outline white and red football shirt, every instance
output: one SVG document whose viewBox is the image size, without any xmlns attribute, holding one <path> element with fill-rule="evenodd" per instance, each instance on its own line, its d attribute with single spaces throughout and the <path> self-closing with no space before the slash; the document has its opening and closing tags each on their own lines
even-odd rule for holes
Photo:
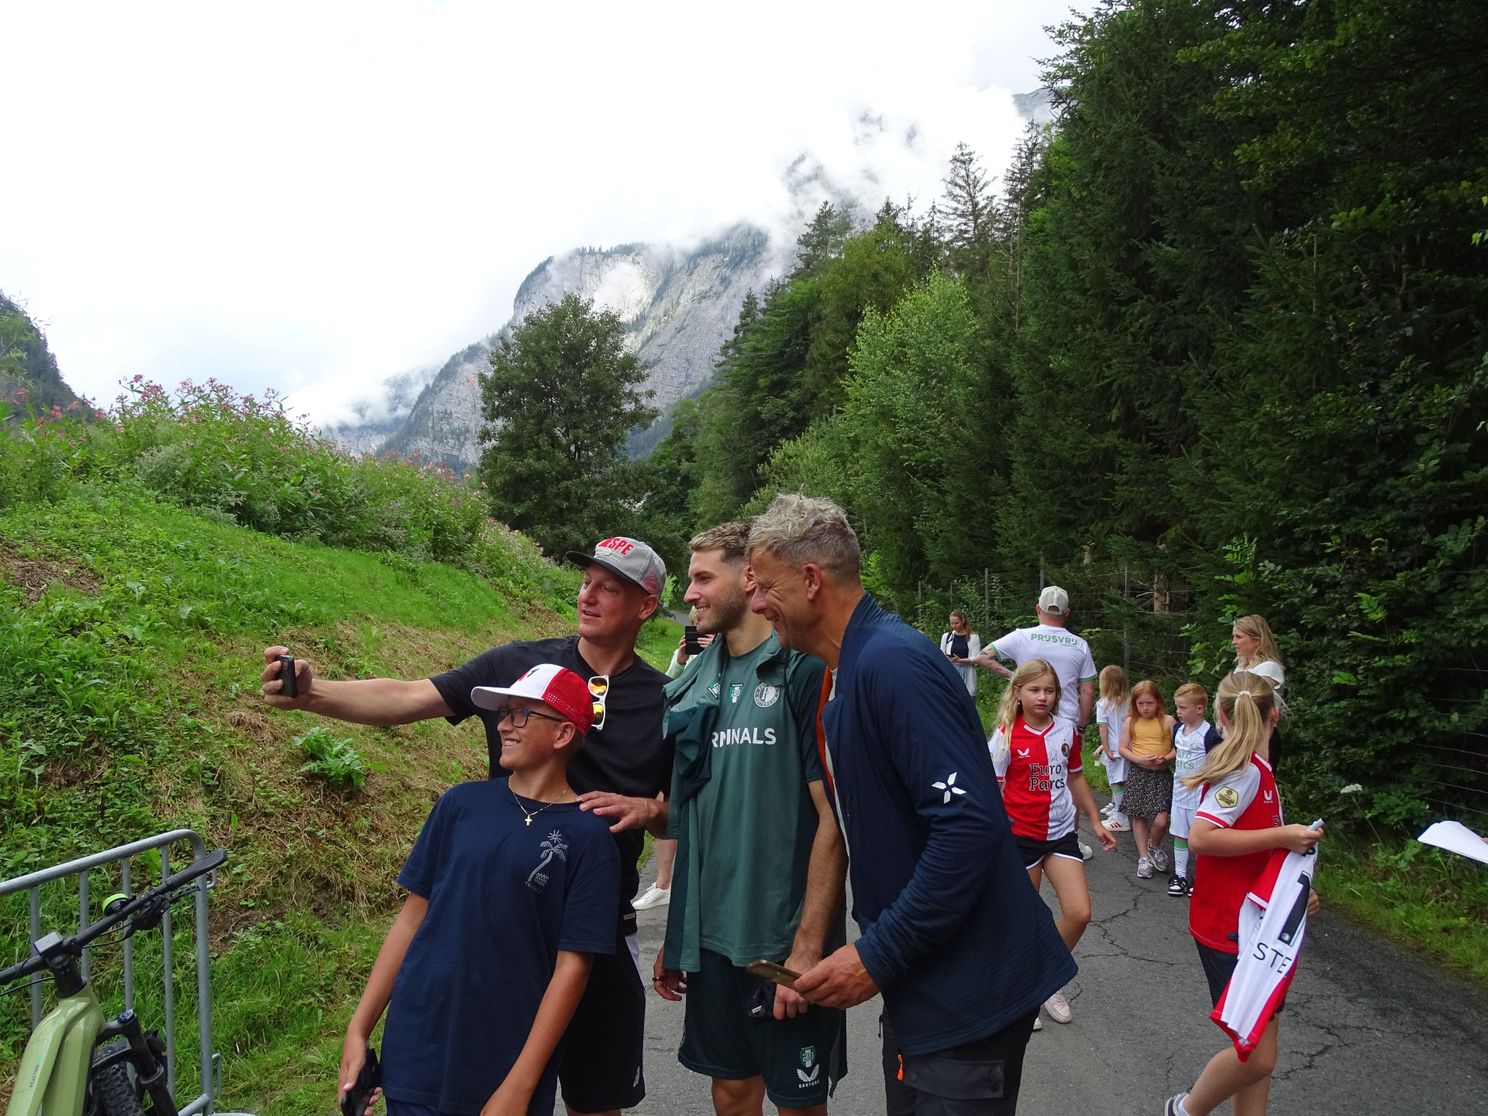
<svg viewBox="0 0 1488 1116">
<path fill-rule="evenodd" d="M 1014 835 L 1028 839 L 1047 841 L 1064 837 L 1075 829 L 1076 813 L 1068 783 L 1070 776 L 1083 771 L 1080 750 L 1075 746 L 1072 722 L 1056 716 L 1043 730 L 1033 730 L 1018 716 L 1007 739 L 999 728 L 988 742 L 996 772 L 1003 785 L 1004 804 Z"/>
<path fill-rule="evenodd" d="M 1195 939 L 1212 949 L 1238 954 L 1239 912 L 1248 892 L 1267 867 L 1273 852 L 1268 849 L 1241 856 L 1196 855 L 1189 928 Z M 1270 764 L 1254 752 L 1248 765 L 1224 779 L 1206 786 L 1195 817 L 1219 827 L 1255 830 L 1283 825 L 1282 805 Z"/>
</svg>

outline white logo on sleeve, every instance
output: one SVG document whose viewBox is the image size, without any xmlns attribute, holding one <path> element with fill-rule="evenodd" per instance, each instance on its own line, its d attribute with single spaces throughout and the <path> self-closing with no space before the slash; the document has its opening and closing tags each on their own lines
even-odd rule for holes
<svg viewBox="0 0 1488 1116">
<path fill-rule="evenodd" d="M 959 796 L 967 794 L 966 790 L 955 785 L 958 772 L 951 772 L 944 780 L 932 783 L 933 788 L 944 792 L 943 799 L 943 804 L 947 804 L 951 801 L 953 796 Z"/>
</svg>

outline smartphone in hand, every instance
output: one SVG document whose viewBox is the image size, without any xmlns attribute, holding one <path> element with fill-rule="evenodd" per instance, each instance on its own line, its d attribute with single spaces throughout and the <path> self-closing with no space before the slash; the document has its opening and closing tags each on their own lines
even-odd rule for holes
<svg viewBox="0 0 1488 1116">
<path fill-rule="evenodd" d="M 294 698 L 298 697 L 295 659 L 288 654 L 277 656 L 280 667 L 279 677 L 282 683 L 280 696 L 288 698 Z"/>
<path fill-rule="evenodd" d="M 755 976 L 784 986 L 793 988 L 795 981 L 801 974 L 795 972 L 778 963 L 762 959 L 749 963 L 746 967 L 746 971 Z"/>
</svg>

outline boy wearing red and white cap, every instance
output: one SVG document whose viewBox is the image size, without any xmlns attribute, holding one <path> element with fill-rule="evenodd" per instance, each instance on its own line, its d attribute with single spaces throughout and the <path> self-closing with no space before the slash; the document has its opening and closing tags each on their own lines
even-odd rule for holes
<svg viewBox="0 0 1488 1116">
<path fill-rule="evenodd" d="M 389 1116 L 478 1112 L 495 1103 L 504 1111 L 552 1111 L 558 1070 L 556 1050 L 587 982 L 593 956 L 613 953 L 619 882 L 618 854 L 605 820 L 581 809 L 566 770 L 594 723 L 594 704 L 585 679 L 561 666 L 539 663 L 508 687 L 474 686 L 469 700 L 493 715 L 500 734 L 499 766 L 507 777 L 455 785 L 436 802 L 397 880 L 409 895 L 381 949 L 347 1033 L 339 1078 L 343 1093 L 355 1080 L 377 1019 L 388 1009 L 382 1056 L 383 1089 Z"/>
<path fill-rule="evenodd" d="M 315 675 L 306 659 L 296 658 L 297 695 L 285 696 L 278 657 L 289 650 L 282 645 L 265 649 L 262 678 L 265 703 L 275 708 L 298 709 L 357 724 L 400 725 L 442 716 L 455 723 L 474 717 L 483 721 L 493 778 L 501 775 L 502 736 L 492 714 L 471 701 L 474 688 L 506 685 L 536 664 L 560 664 L 587 680 L 598 718 L 568 775 L 584 810 L 607 819 L 619 857 L 621 874 L 613 956 L 599 955 L 569 1030 L 560 1078 L 564 1102 L 572 1114 L 611 1113 L 638 1105 L 646 1094 L 643 1068 L 645 996 L 635 943 L 636 916 L 630 902 L 637 889 L 643 827 L 660 836 L 666 829 L 666 805 L 656 796 L 670 788 L 673 750 L 661 733 L 666 676 L 635 654 L 639 629 L 657 610 L 666 575 L 664 562 L 645 541 L 617 536 L 600 540 L 591 553 L 568 552 L 567 560 L 586 568 L 577 597 L 577 635 L 513 642 L 495 647 L 448 671 L 421 679 L 376 678 L 329 680 Z"/>
</svg>

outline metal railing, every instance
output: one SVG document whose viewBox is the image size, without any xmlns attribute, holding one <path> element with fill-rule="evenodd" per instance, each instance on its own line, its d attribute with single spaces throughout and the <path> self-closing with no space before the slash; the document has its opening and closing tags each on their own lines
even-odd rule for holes
<svg viewBox="0 0 1488 1116">
<path fill-rule="evenodd" d="M 188 843 L 193 863 L 209 852 L 202 838 L 192 830 L 178 829 L 4 881 L 0 886 L 0 897 L 24 891 L 29 895 L 30 941 L 36 941 L 42 934 L 41 918 L 42 888 L 47 884 L 76 876 L 78 930 L 91 924 L 89 872 L 97 868 L 119 864 L 119 890 L 130 893 L 134 857 L 152 850 L 159 850 L 161 880 L 171 874 L 170 857 L 172 847 L 182 842 Z M 211 873 L 191 883 L 194 892 L 194 939 L 200 1079 L 200 1091 L 194 1099 L 178 1106 L 181 1116 L 212 1113 L 221 1085 L 221 1057 L 212 1052 L 210 965 L 206 895 L 211 885 Z M 161 920 L 162 978 L 168 1083 L 173 1095 L 176 1091 L 175 993 L 173 967 L 172 915 L 168 907 Z M 134 940 L 131 936 L 122 943 L 124 1009 L 133 1010 L 135 998 Z M 43 1016 L 42 987 L 38 981 L 30 989 L 30 1015 L 33 1029 Z M 83 950 L 82 971 L 85 980 L 90 977 L 90 949 Z"/>
</svg>

